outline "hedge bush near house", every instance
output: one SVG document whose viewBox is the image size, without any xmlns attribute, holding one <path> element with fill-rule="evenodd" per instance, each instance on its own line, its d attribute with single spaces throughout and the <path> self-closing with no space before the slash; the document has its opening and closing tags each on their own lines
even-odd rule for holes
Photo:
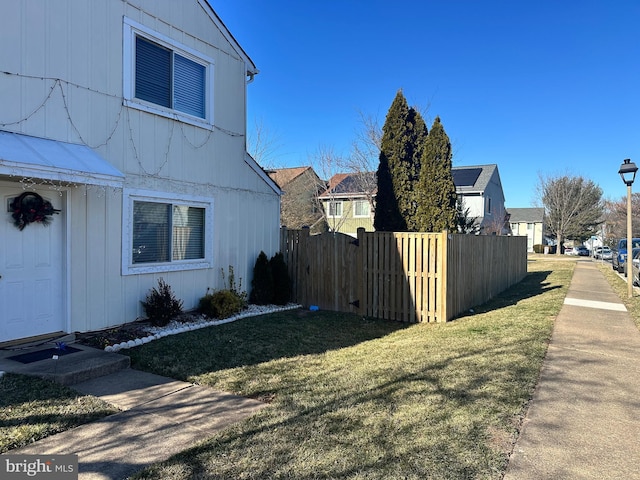
<svg viewBox="0 0 640 480">
<path fill-rule="evenodd" d="M 265 253 L 261 251 L 256 261 L 253 271 L 253 278 L 251 282 L 252 287 L 249 299 L 251 304 L 260 305 L 266 305 L 272 303 L 274 294 L 273 276 L 270 263 Z"/>
<path fill-rule="evenodd" d="M 533 249 L 534 253 L 540 254 L 544 254 L 545 252 L 545 248 L 549 249 L 548 250 L 547 253 L 550 254 L 555 254 L 556 252 L 556 246 L 554 245 L 550 245 L 534 244 Z"/>
<path fill-rule="evenodd" d="M 272 303 L 276 305 L 285 305 L 291 300 L 291 293 L 292 283 L 289 275 L 287 266 L 282 253 L 278 252 L 269 261 L 273 278 L 274 295 Z"/>
<path fill-rule="evenodd" d="M 282 253 L 278 252 L 270 260 L 262 250 L 256 261 L 253 272 L 252 287 L 250 302 L 257 305 L 266 305 L 270 304 L 281 305 L 285 305 L 290 301 L 291 295 L 291 281 L 285 261 Z"/>
</svg>

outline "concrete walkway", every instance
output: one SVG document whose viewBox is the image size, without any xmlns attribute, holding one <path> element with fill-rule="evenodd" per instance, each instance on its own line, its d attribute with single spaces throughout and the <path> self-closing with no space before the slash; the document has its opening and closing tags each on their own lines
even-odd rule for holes
<svg viewBox="0 0 640 480">
<path fill-rule="evenodd" d="M 507 469 L 504 480 L 579 479 L 640 479 L 640 333 L 602 273 L 593 262 L 580 260 L 577 264 L 564 304 L 556 320 L 553 334 L 533 398 Z"/>
<path fill-rule="evenodd" d="M 263 408 L 266 404 L 253 400 L 215 391 L 211 389 L 131 369 L 126 369 L 112 374 L 71 386 L 78 391 L 99 397 L 123 410 L 123 412 L 105 418 L 41 440 L 29 446 L 8 452 L 8 454 L 77 454 L 79 462 L 79 479 L 123 479 L 151 464 L 164 460 Z"/>
</svg>

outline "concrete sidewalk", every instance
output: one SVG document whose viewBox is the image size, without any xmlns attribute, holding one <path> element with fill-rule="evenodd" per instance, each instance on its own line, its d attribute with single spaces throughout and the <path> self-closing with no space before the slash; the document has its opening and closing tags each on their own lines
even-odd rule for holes
<svg viewBox="0 0 640 480">
<path fill-rule="evenodd" d="M 565 302 L 555 322 L 554 331 L 535 392 L 505 475 L 504 480 L 577 479 L 640 479 L 640 333 L 621 302 L 595 264 L 588 259 L 577 263 Z"/>
<path fill-rule="evenodd" d="M 78 391 L 99 397 L 123 410 L 122 412 L 44 439 L 26 447 L 11 451 L 7 454 L 77 454 L 79 462 L 79 478 L 83 480 L 104 479 L 123 479 L 151 464 L 164 460 L 263 408 L 266 404 L 242 397 L 218 392 L 208 388 L 130 369 L 124 370 L 71 386 Z"/>
</svg>

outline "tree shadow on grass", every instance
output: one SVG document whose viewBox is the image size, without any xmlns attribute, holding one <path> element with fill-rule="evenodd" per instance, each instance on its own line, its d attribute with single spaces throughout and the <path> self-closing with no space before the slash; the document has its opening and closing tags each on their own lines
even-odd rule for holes
<svg viewBox="0 0 640 480">
<path fill-rule="evenodd" d="M 303 355 L 319 354 L 348 347 L 379 338 L 410 326 L 411 324 L 369 318 L 354 314 L 324 311 L 312 312 L 299 309 L 244 319 L 240 321 L 206 328 L 169 337 L 123 352 L 131 357 L 132 367 L 180 379 L 186 379 L 190 376 L 232 368 L 254 365 L 279 359 L 291 358 Z"/>
<path fill-rule="evenodd" d="M 562 288 L 560 285 L 552 285 L 547 279 L 549 275 L 553 273 L 552 271 L 540 271 L 527 274 L 522 281 L 502 292 L 487 302 L 462 313 L 455 318 L 458 319 L 477 314 L 491 311 L 517 304 L 521 301 L 527 299 L 544 294 L 550 291 Z"/>
</svg>

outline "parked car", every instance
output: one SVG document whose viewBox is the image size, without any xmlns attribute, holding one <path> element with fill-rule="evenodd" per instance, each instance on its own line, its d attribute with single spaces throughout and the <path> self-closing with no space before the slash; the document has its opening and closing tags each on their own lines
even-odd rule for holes
<svg viewBox="0 0 640 480">
<path fill-rule="evenodd" d="M 631 264 L 632 266 L 633 284 L 640 287 L 640 248 L 636 249 L 633 249 L 632 256 L 632 260 Z"/>
<path fill-rule="evenodd" d="M 595 247 L 593 257 L 596 259 L 611 260 L 613 254 L 611 249 L 607 246 L 602 246 L 604 247 Z"/>
<path fill-rule="evenodd" d="M 589 256 L 590 254 L 589 250 L 584 246 L 577 246 L 579 247 L 574 247 L 575 255 L 582 256 Z"/>
<path fill-rule="evenodd" d="M 627 253 L 627 239 L 626 238 L 618 240 L 612 256 L 612 268 L 620 273 L 624 273 L 624 264 L 626 259 Z M 632 248 L 640 248 L 640 238 L 632 238 Z"/>
<path fill-rule="evenodd" d="M 636 264 L 632 264 L 632 268 L 636 267 L 638 263 L 640 260 L 640 247 L 636 248 L 633 248 L 632 253 L 633 262 Z M 627 267 L 629 262 L 625 262 L 623 269 L 624 276 L 627 277 L 628 273 Z M 635 279 L 634 277 L 634 281 L 635 283 Z"/>
<path fill-rule="evenodd" d="M 567 255 L 575 255 L 574 248 L 572 247 L 564 247 L 564 254 Z"/>
</svg>

